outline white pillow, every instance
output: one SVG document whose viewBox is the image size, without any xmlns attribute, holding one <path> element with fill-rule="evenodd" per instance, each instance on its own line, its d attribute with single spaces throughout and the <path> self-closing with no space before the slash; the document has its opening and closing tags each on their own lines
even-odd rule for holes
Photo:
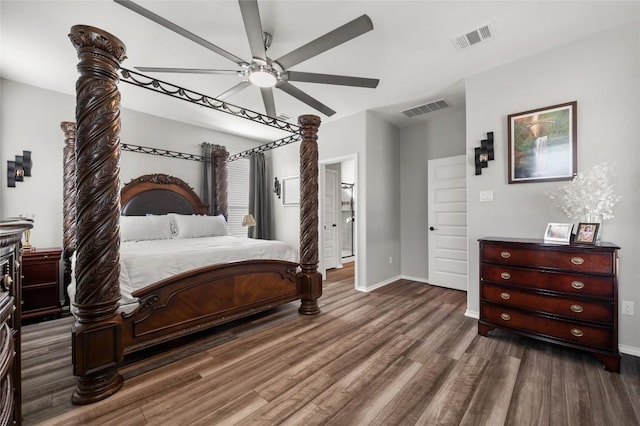
<svg viewBox="0 0 640 426">
<path fill-rule="evenodd" d="M 172 213 L 168 214 L 174 218 L 177 230 L 176 238 L 194 238 L 201 237 L 224 236 L 229 235 L 229 233 L 226 220 L 223 215 L 214 216 L 202 215 L 183 215 Z"/>
<path fill-rule="evenodd" d="M 170 239 L 175 237 L 175 226 L 173 217 L 166 215 L 157 215 L 153 216 L 120 216 L 120 233 L 122 241 L 134 241 L 151 240 Z"/>
</svg>

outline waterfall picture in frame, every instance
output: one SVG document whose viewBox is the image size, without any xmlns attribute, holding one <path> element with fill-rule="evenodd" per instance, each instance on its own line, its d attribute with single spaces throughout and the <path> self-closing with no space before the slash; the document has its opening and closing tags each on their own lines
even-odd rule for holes
<svg viewBox="0 0 640 426">
<path fill-rule="evenodd" d="M 571 180 L 577 173 L 577 101 L 566 103 L 508 115 L 508 184 L 529 182 Z"/>
</svg>

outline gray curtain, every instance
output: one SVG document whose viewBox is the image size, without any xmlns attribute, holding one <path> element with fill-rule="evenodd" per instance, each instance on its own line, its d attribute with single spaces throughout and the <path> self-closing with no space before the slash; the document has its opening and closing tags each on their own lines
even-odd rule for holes
<svg viewBox="0 0 640 426">
<path fill-rule="evenodd" d="M 255 153 L 250 158 L 250 166 L 249 213 L 253 215 L 257 225 L 248 229 L 248 236 L 251 238 L 264 239 L 269 240 L 273 239 L 272 226 L 271 227 L 272 219 L 269 186 L 267 181 L 265 161 L 265 155 L 262 153 Z"/>
<path fill-rule="evenodd" d="M 204 142 L 202 145 L 202 154 L 204 158 L 204 168 L 202 190 L 202 202 L 208 205 L 208 215 L 215 215 L 216 205 L 216 191 L 215 172 L 214 149 L 216 145 Z"/>
</svg>

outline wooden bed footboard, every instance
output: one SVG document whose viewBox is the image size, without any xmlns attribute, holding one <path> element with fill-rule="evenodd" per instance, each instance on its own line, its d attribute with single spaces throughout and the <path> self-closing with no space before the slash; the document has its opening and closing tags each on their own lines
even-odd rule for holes
<svg viewBox="0 0 640 426">
<path fill-rule="evenodd" d="M 122 335 L 123 349 L 125 354 L 139 350 L 220 324 L 251 315 L 300 298 L 301 294 L 297 278 L 297 263 L 274 260 L 250 260 L 195 269 L 169 278 L 133 293 L 133 296 L 140 300 L 140 304 L 134 311 L 122 314 Z"/>
</svg>

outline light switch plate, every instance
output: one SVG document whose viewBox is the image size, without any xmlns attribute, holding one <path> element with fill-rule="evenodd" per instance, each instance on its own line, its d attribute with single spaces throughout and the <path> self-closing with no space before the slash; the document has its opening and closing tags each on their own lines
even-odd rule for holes
<svg viewBox="0 0 640 426">
<path fill-rule="evenodd" d="M 484 191 L 480 191 L 479 201 L 482 202 L 492 202 L 493 200 L 493 191 L 491 190 L 488 190 Z"/>
</svg>

